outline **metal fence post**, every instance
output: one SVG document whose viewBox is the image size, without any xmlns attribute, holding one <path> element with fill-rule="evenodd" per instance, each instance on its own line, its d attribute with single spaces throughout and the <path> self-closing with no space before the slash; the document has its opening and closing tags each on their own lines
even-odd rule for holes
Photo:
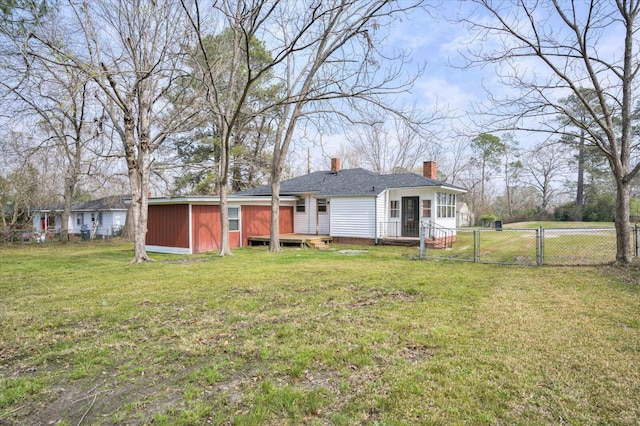
<svg viewBox="0 0 640 426">
<path fill-rule="evenodd" d="M 478 229 L 474 230 L 474 262 L 477 263 L 479 262 L 479 258 L 480 240 L 480 232 Z"/>
<path fill-rule="evenodd" d="M 539 228 L 539 260 L 538 265 L 544 265 L 545 258 L 544 251 L 544 229 L 542 225 Z"/>
<path fill-rule="evenodd" d="M 635 249 L 635 257 L 640 257 L 639 254 L 639 225 L 636 223 L 634 227 L 634 231 Z"/>
<path fill-rule="evenodd" d="M 425 228 L 421 223 L 419 230 L 419 239 L 420 237 L 419 249 L 420 251 L 419 258 L 422 259 L 425 257 Z"/>
<path fill-rule="evenodd" d="M 541 264 L 540 259 L 540 230 L 538 227 L 535 231 L 536 243 L 536 264 L 539 265 Z"/>
</svg>

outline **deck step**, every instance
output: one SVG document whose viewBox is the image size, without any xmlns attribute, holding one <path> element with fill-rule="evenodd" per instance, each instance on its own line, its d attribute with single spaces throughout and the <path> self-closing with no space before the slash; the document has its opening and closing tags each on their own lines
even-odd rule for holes
<svg viewBox="0 0 640 426">
<path fill-rule="evenodd" d="M 318 249 L 325 249 L 329 247 L 329 244 L 321 239 L 310 239 L 312 240 L 308 240 L 305 242 L 308 247 Z"/>
</svg>

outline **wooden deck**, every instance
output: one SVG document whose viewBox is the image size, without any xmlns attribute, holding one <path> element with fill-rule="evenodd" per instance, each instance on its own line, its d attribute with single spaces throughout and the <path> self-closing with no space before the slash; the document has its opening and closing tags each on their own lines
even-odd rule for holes
<svg viewBox="0 0 640 426">
<path fill-rule="evenodd" d="M 327 235 L 299 234 L 289 233 L 291 234 L 280 234 L 280 245 L 298 245 L 301 247 L 322 248 L 326 248 L 333 239 L 331 236 Z M 249 245 L 265 245 L 269 244 L 270 236 L 266 235 L 267 236 L 253 236 L 248 238 Z"/>
</svg>

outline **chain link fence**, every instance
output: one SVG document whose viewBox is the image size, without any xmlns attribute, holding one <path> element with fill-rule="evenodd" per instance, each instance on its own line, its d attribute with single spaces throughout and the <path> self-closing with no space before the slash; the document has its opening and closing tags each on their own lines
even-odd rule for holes
<svg viewBox="0 0 640 426">
<path fill-rule="evenodd" d="M 26 228 L 0 228 L 0 244 L 45 244 L 60 241 L 61 235 L 59 230 L 36 231 Z M 121 236 L 124 228 L 120 225 L 113 225 L 98 228 L 95 233 L 91 233 L 88 229 L 89 234 L 83 234 L 84 230 L 79 234 L 70 234 L 69 237 L 71 240 L 108 239 Z"/>
<path fill-rule="evenodd" d="M 615 228 L 548 228 L 540 227 L 533 229 L 504 228 L 500 229 L 457 229 L 454 243 L 449 248 L 430 248 L 428 244 L 422 243 L 420 247 L 420 258 L 428 258 L 467 261 L 481 263 L 525 265 L 598 265 L 614 262 L 616 257 L 616 235 Z M 639 239 L 640 227 L 636 224 L 631 230 L 632 256 L 639 257 Z M 421 235 L 426 235 L 423 230 Z"/>
</svg>

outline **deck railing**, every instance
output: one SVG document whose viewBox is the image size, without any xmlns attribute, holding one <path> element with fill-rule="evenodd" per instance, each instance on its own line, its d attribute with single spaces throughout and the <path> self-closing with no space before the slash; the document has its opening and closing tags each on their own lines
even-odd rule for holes
<svg viewBox="0 0 640 426">
<path fill-rule="evenodd" d="M 398 221 L 393 222 L 379 222 L 378 225 L 377 238 L 415 238 L 419 237 L 420 226 L 419 222 L 404 224 Z"/>
<path fill-rule="evenodd" d="M 424 241 L 427 245 L 431 244 L 435 248 L 451 248 L 456 240 L 456 231 L 453 229 L 441 226 L 429 220 L 430 221 L 421 221 L 420 234 L 421 245 Z"/>
</svg>

